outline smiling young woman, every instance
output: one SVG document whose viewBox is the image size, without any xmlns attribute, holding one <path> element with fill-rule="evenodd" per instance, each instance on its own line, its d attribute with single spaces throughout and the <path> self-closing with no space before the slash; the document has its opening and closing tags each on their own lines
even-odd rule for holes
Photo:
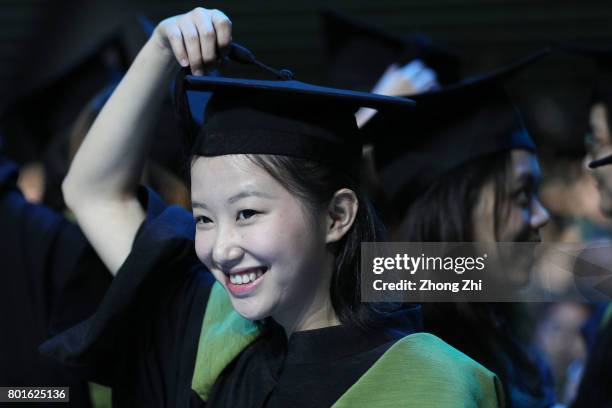
<svg viewBox="0 0 612 408">
<path fill-rule="evenodd" d="M 113 386 L 114 407 L 200 406 L 251 407 L 391 406 L 396 404 L 422 407 L 497 406 L 502 399 L 499 383 L 492 373 L 430 334 L 418 333 L 420 309 L 360 302 L 359 243 L 380 240 L 382 228 L 366 198 L 360 192 L 358 179 L 361 145 L 353 112 L 362 105 L 382 111 L 411 103 L 407 100 L 314 86 L 293 80 L 269 81 L 201 76 L 205 64 L 213 62 L 231 45 L 231 24 L 224 14 L 215 10 L 199 9 L 161 22 L 98 118 L 75 159 L 64 185 L 65 198 L 97 252 L 117 277 L 95 315 L 43 345 L 42 351 L 68 363 L 92 379 Z M 175 59 L 198 76 L 186 76 L 184 84 L 192 90 L 213 92 L 192 149 L 191 180 L 193 215 L 178 207 L 166 207 L 152 191 L 137 187 L 151 114 L 155 114 L 160 93 L 173 73 Z"/>
</svg>

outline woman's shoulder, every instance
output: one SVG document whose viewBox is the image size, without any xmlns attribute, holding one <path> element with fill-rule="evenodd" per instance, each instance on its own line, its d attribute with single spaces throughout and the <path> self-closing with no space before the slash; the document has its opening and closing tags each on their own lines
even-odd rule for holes
<svg viewBox="0 0 612 408">
<path fill-rule="evenodd" d="M 429 372 L 444 376 L 455 376 L 456 374 L 453 369 L 472 372 L 484 377 L 493 378 L 494 374 L 476 361 L 450 345 L 438 337 L 432 334 L 423 332 L 413 334 L 400 339 L 390 350 L 393 354 L 402 355 L 406 358 L 408 358 L 414 363 L 420 363 L 429 367 Z"/>
<path fill-rule="evenodd" d="M 146 213 L 145 219 L 138 231 L 134 243 L 134 248 L 142 241 L 159 243 L 174 239 L 193 241 L 195 234 L 195 225 L 193 217 L 189 211 L 182 207 L 177 205 L 168 205 L 160 198 L 156 192 L 149 188 L 141 187 L 138 191 L 137 197 L 142 207 Z"/>
<path fill-rule="evenodd" d="M 130 253 L 118 272 L 95 313 L 86 320 L 51 339 L 41 346 L 41 352 L 84 372 L 89 377 L 105 384 L 113 382 L 110 373 L 115 372 L 121 359 L 125 357 L 147 359 L 150 352 L 161 349 L 176 355 L 184 349 L 191 349 L 195 341 L 190 337 L 196 336 L 214 279 L 208 270 L 197 258 L 194 247 L 194 222 L 189 212 L 179 206 L 166 206 L 152 190 L 142 189 L 140 199 L 147 216 L 137 235 Z M 137 347 L 136 340 L 146 342 L 147 347 Z M 170 359 L 168 364 L 172 365 L 174 360 Z M 179 320 L 176 316 L 184 316 Z"/>
<path fill-rule="evenodd" d="M 364 375 L 338 402 L 335 406 L 339 407 L 360 405 L 365 401 L 370 401 L 376 406 L 385 406 L 383 401 L 405 401 L 421 407 L 492 407 L 503 406 L 503 392 L 501 384 L 494 374 L 478 363 L 432 334 L 426 333 L 415 333 L 402 338 L 389 348 Z"/>
</svg>

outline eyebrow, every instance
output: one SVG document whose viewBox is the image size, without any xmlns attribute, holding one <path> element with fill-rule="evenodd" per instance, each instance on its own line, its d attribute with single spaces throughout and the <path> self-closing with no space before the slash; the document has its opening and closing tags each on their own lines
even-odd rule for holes
<svg viewBox="0 0 612 408">
<path fill-rule="evenodd" d="M 259 191 L 253 190 L 245 190 L 234 195 L 230 197 L 227 201 L 230 205 L 242 199 L 253 196 L 269 199 L 274 199 L 275 197 L 271 195 Z M 208 209 L 208 207 L 202 202 L 196 201 L 192 201 L 192 208 Z"/>
<path fill-rule="evenodd" d="M 246 190 L 232 196 L 228 199 L 228 203 L 232 204 L 242 199 L 252 196 L 269 199 L 271 199 L 276 198 L 268 194 L 259 191 L 253 190 Z"/>
</svg>

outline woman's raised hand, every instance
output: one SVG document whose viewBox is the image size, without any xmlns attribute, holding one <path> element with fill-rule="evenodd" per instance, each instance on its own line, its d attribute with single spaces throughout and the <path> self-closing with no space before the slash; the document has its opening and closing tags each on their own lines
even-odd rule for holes
<svg viewBox="0 0 612 408">
<path fill-rule="evenodd" d="M 436 74 L 434 70 L 425 65 L 423 61 L 416 59 L 403 66 L 396 64 L 390 65 L 378 82 L 372 92 L 384 95 L 393 96 L 408 96 L 427 92 L 439 86 Z"/>
<path fill-rule="evenodd" d="M 91 244 L 112 273 L 116 273 L 130 253 L 136 234 L 146 215 L 137 198 L 136 193 L 146 159 L 147 148 L 151 143 L 149 139 L 156 122 L 157 115 L 168 90 L 168 85 L 174 76 L 176 65 L 174 58 L 183 67 L 189 66 L 194 74 L 202 75 L 205 69 L 223 56 L 232 39 L 230 21 L 221 11 L 198 8 L 188 13 L 166 19 L 159 24 L 98 116 L 75 157 L 63 185 L 64 198 Z"/>
<path fill-rule="evenodd" d="M 179 64 L 183 67 L 189 66 L 193 75 L 203 75 L 207 66 L 211 66 L 218 62 L 224 55 L 232 41 L 232 24 L 229 18 L 222 12 L 218 10 L 199 7 L 189 12 L 168 18 L 159 23 L 153 34 L 152 39 L 159 46 L 161 50 L 174 56 Z"/>
</svg>

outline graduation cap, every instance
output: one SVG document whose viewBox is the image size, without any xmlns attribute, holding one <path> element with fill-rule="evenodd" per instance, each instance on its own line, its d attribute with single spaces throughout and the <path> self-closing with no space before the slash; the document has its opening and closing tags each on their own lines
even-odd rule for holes
<svg viewBox="0 0 612 408">
<path fill-rule="evenodd" d="M 417 33 L 407 36 L 396 35 L 373 25 L 352 18 L 333 10 L 323 10 L 321 14 L 326 43 L 326 49 L 329 61 L 328 80 L 332 85 L 352 89 L 368 90 L 372 89 L 387 67 L 393 63 L 405 64 L 418 58 L 424 61 L 426 65 L 436 71 L 438 82 L 444 86 L 459 81 L 460 77 L 460 58 L 450 50 L 440 45 L 434 44 L 430 38 L 423 34 Z"/>
<path fill-rule="evenodd" d="M 281 155 L 318 161 L 335 166 L 352 174 L 357 174 L 361 156 L 361 140 L 353 112 L 360 107 L 370 107 L 381 111 L 394 110 L 404 110 L 413 106 L 414 102 L 408 99 L 385 96 L 362 92 L 319 86 L 294 80 L 289 70 L 276 70 L 259 62 L 249 52 L 252 63 L 272 73 L 280 79 L 263 80 L 209 76 L 198 76 L 186 75 L 183 80 L 183 92 L 187 90 L 213 93 L 204 110 L 204 121 L 194 142 L 193 153 L 197 155 L 212 156 L 231 154 L 264 154 Z M 236 59 L 236 50 L 241 50 L 239 58 L 249 51 L 233 43 L 229 57 Z"/>
<path fill-rule="evenodd" d="M 603 103 L 608 113 L 608 117 L 609 125 L 612 126 L 612 46 L 598 46 L 574 43 L 560 44 L 559 48 L 563 51 L 570 54 L 584 57 L 592 60 L 596 66 L 596 76 L 593 85 L 591 100 L 591 105 L 598 103 Z M 589 162 L 589 167 L 593 169 L 599 167 L 612 163 L 612 155 L 611 155 Z"/>
<path fill-rule="evenodd" d="M 400 209 L 405 208 L 418 196 L 423 193 L 444 174 L 468 162 L 493 153 L 511 149 L 535 150 L 535 146 L 524 125 L 520 115 L 504 90 L 504 85 L 520 71 L 549 53 L 546 49 L 484 76 L 471 77 L 453 86 L 420 95 L 413 96 L 417 104 L 414 110 L 402 112 L 379 112 L 361 129 L 366 139 L 374 144 L 374 158 L 382 188 L 390 200 Z"/>
</svg>

